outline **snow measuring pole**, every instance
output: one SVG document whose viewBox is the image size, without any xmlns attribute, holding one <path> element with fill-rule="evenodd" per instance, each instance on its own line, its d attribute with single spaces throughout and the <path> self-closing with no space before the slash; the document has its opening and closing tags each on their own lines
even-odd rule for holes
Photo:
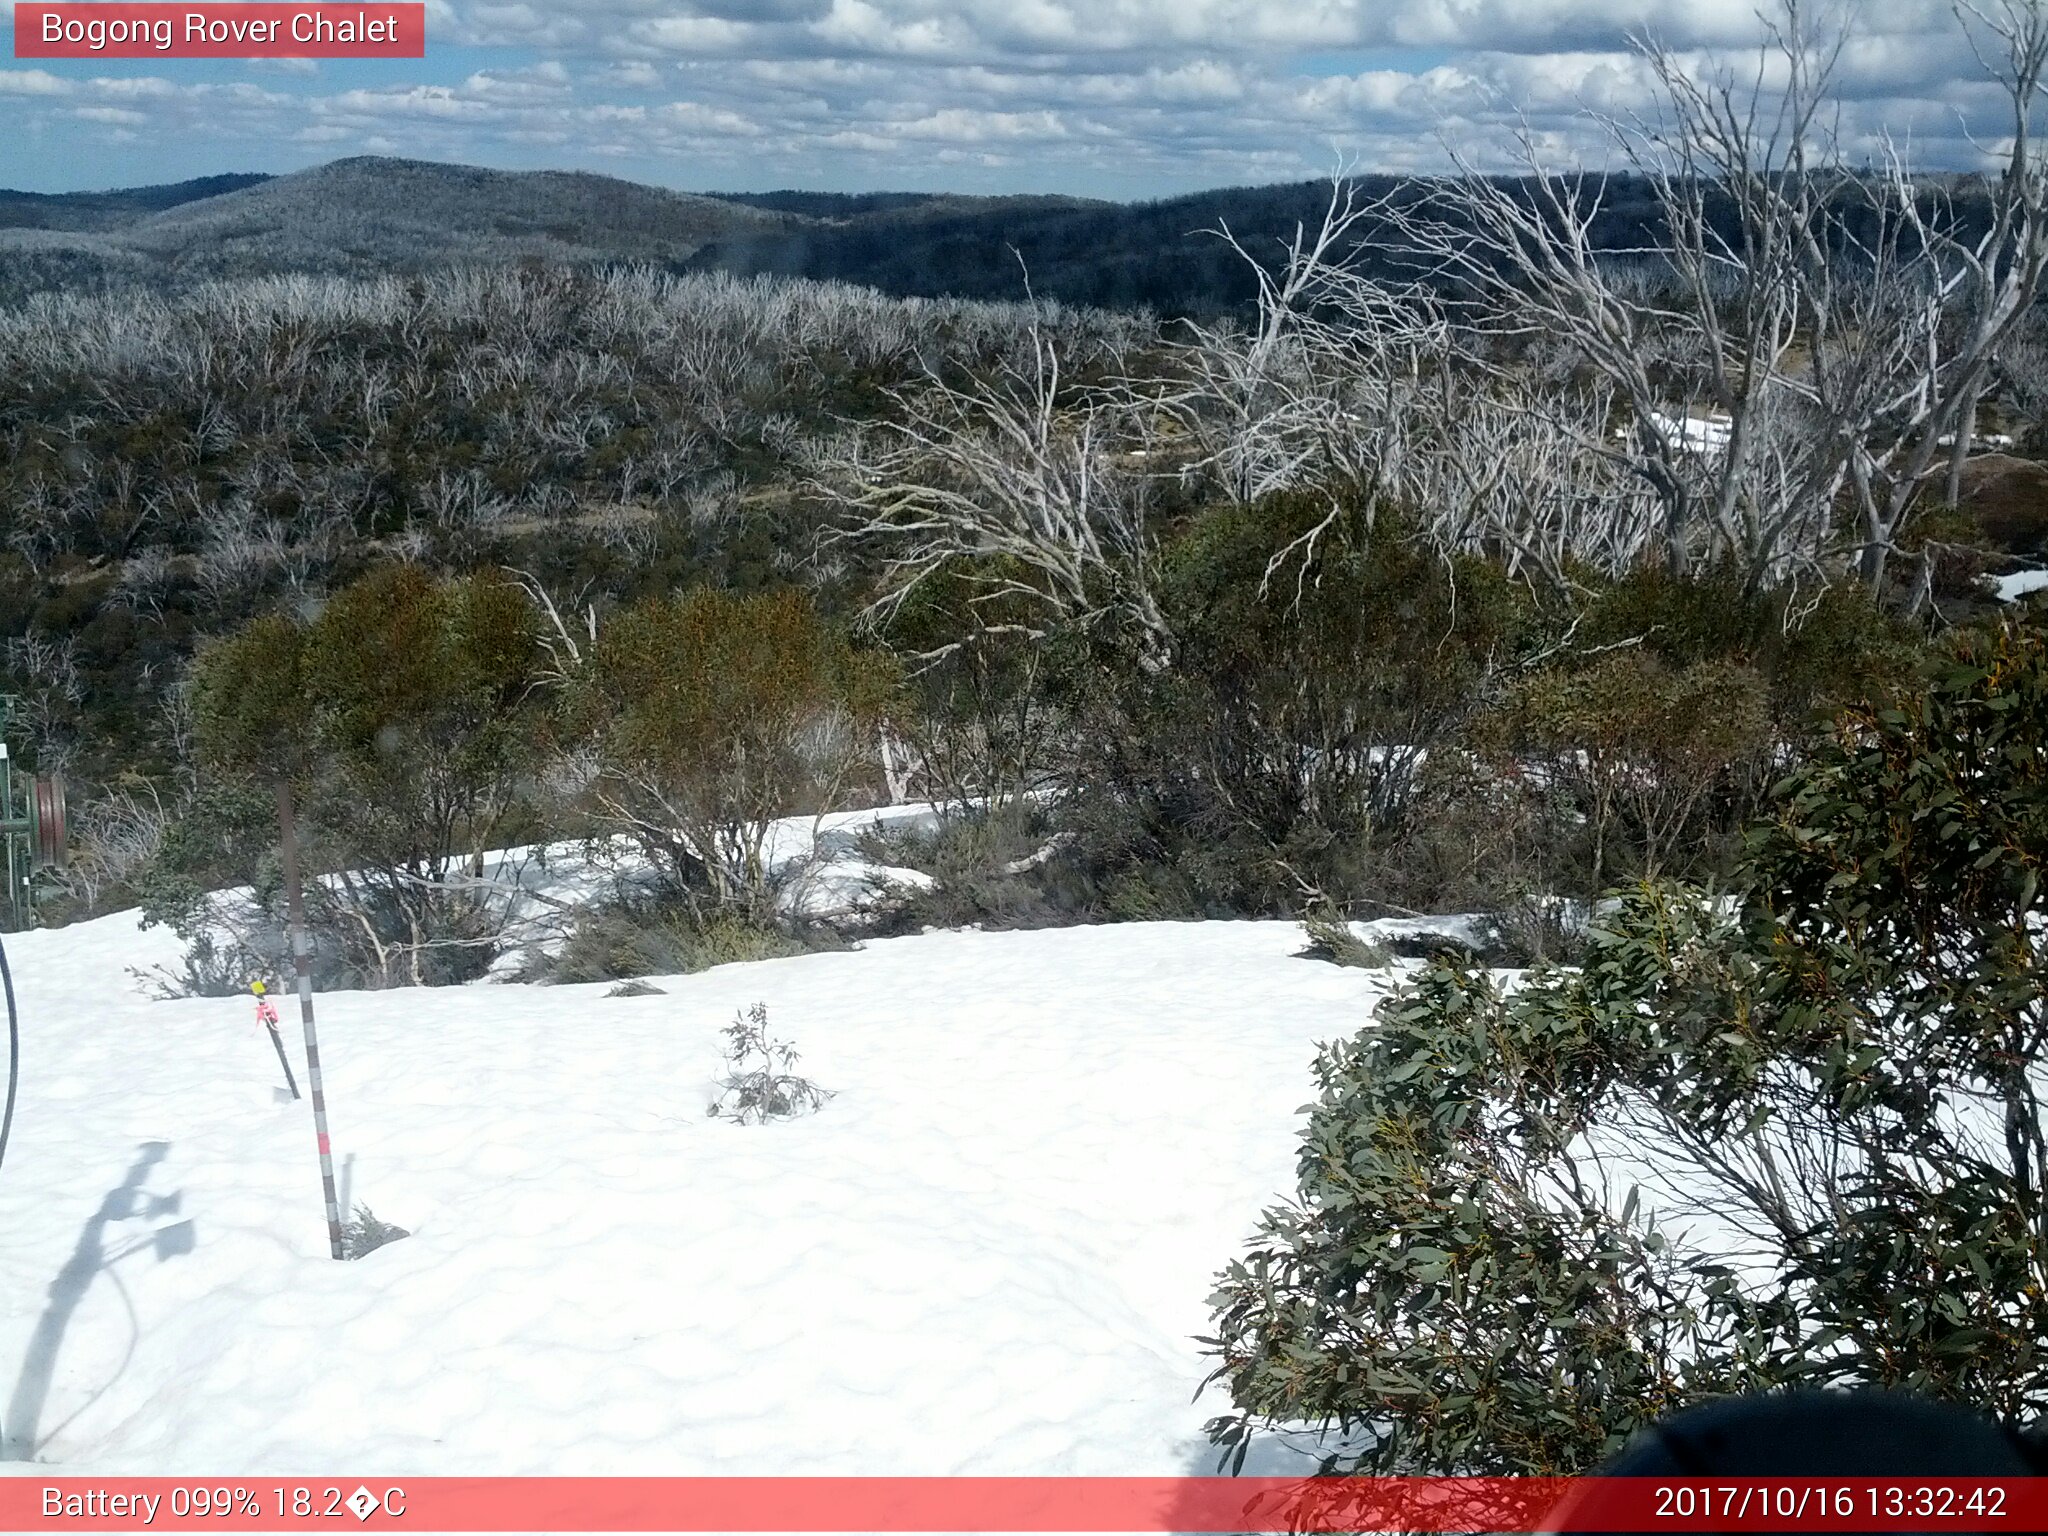
<svg viewBox="0 0 2048 1536">
<path fill-rule="evenodd" d="M 288 907 L 289 938 L 300 1004 L 312 1109 L 315 1123 L 325 1210 L 332 1258 L 344 1259 L 343 1241 L 314 1018 L 309 945 L 305 929 L 302 890 L 289 778 L 280 777 L 277 786 L 283 871 Z"/>
</svg>

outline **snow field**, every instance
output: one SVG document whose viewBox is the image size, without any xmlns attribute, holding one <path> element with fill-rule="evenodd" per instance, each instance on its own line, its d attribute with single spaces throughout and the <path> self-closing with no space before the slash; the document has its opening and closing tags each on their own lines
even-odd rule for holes
<svg viewBox="0 0 2048 1536">
<path fill-rule="evenodd" d="M 1297 959 L 1295 924 L 1145 924 L 1021 933 L 941 933 L 664 979 L 665 995 L 608 1000 L 605 987 L 481 986 L 321 996 L 317 1011 L 342 1193 L 415 1234 L 352 1264 L 328 1259 L 309 1107 L 282 1101 L 278 1064 L 246 998 L 149 1002 L 124 969 L 176 958 L 176 940 L 126 915 L 9 939 L 23 1015 L 23 1094 L 0 1194 L 0 1428 L 45 1471 L 260 1476 L 371 1469 L 380 1474 L 1177 1474 L 1214 1466 L 1199 1425 L 1225 1405 L 1214 1393 L 1195 1403 L 1212 1276 L 1243 1245 L 1262 1206 L 1288 1191 L 1314 1042 L 1359 1028 L 1389 977 Z M 726 1023 L 757 999 L 807 1075 L 838 1094 L 817 1117 L 753 1128 L 706 1119 Z M 284 1033 L 303 1086 L 296 1010 L 286 998 Z"/>
</svg>

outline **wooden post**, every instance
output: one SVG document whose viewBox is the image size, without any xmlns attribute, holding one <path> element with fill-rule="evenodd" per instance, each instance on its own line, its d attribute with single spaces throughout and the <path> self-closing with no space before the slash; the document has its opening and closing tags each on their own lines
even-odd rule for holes
<svg viewBox="0 0 2048 1536">
<path fill-rule="evenodd" d="M 311 1101 L 315 1124 L 325 1210 L 332 1258 L 344 1259 L 342 1232 L 324 1097 L 323 1078 L 315 1030 L 309 945 L 305 930 L 299 862 L 289 781 L 280 777 L 277 787 L 283 869 L 288 907 L 289 936 L 300 1003 Z"/>
</svg>

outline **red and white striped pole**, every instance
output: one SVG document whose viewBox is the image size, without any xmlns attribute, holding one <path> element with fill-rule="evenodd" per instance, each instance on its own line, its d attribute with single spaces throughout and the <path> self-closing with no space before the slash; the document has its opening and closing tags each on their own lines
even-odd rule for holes
<svg viewBox="0 0 2048 1536">
<path fill-rule="evenodd" d="M 289 781 L 279 778 L 278 794 L 283 870 L 288 907 L 289 936 L 300 1003 L 312 1109 L 314 1115 L 326 1217 L 332 1258 L 344 1259 L 341 1218 L 338 1205 L 324 1095 L 323 1078 L 315 1030 L 309 947 L 305 929 L 297 845 Z"/>
</svg>

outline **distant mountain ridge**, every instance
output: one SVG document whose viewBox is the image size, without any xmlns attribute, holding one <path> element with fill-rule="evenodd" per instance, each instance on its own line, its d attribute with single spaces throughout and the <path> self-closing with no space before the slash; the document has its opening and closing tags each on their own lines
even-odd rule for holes
<svg viewBox="0 0 2048 1536">
<path fill-rule="evenodd" d="M 367 273 L 525 260 L 684 263 L 712 239 L 764 235 L 780 230 L 791 216 L 582 172 L 510 172 L 365 156 L 278 177 L 223 179 L 230 184 L 185 197 L 171 188 L 155 199 L 112 193 L 14 206 L 40 210 L 40 234 L 31 239 L 20 224 L 0 231 L 0 274 L 12 256 L 42 267 L 43 286 L 72 286 L 60 269 L 68 258 L 80 282 L 131 280 L 171 283 L 289 271 Z"/>
<path fill-rule="evenodd" d="M 1070 302 L 1184 312 L 1235 305 L 1251 295 L 1239 258 L 1198 231 L 1224 221 L 1254 238 L 1290 231 L 1296 219 L 1316 216 L 1328 191 L 1323 183 L 1225 190 L 1155 203 L 1120 204 L 1056 195 L 986 197 L 898 192 L 843 194 L 789 191 L 692 195 L 585 172 L 512 172 L 384 157 L 356 157 L 281 176 L 227 175 L 161 187 L 64 194 L 0 193 L 0 305 L 43 291 L 75 291 L 133 284 L 174 287 L 208 279 L 285 272 L 368 274 L 481 262 L 645 263 L 680 271 L 708 269 L 848 280 L 898 294 L 1017 298 L 1025 288 Z"/>
<path fill-rule="evenodd" d="M 1254 286 L 1242 258 L 1212 232 L 1225 224 L 1251 252 L 1271 256 L 1301 222 L 1319 219 L 1329 193 L 1326 181 L 1229 188 L 1127 205 L 1056 195 L 986 197 L 914 193 L 682 193 L 586 172 L 513 172 L 385 157 L 357 157 L 282 176 L 221 176 L 164 187 L 56 195 L 0 192 L 0 305 L 36 292 L 85 290 L 133 284 L 173 287 L 211 279 L 293 271 L 364 275 L 479 263 L 649 264 L 677 271 L 712 270 L 844 280 L 896 294 L 1014 299 L 1031 290 L 1073 304 L 1209 315 L 1248 303 Z M 1621 243 L 1640 244 L 1655 210 L 1647 190 L 1616 181 L 1604 219 Z M 1369 198 L 1394 189 L 1396 178 L 1363 177 L 1358 189 Z M 1370 260 L 1383 238 L 1366 229 L 1358 244 Z"/>
<path fill-rule="evenodd" d="M 47 194 L 0 189 L 0 228 L 83 230 L 116 227 L 154 212 L 249 187 L 273 179 L 263 174 L 223 174 L 170 184 L 96 192 Z"/>
</svg>

